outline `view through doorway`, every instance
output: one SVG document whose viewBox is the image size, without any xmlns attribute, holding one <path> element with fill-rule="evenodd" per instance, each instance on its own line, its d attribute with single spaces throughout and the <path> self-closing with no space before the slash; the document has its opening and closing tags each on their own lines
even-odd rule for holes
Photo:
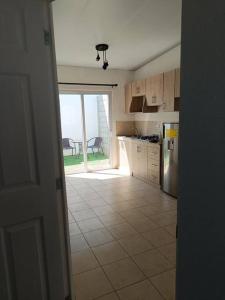
<svg viewBox="0 0 225 300">
<path fill-rule="evenodd" d="M 65 173 L 69 174 L 93 171 L 107 169 L 111 168 L 111 128 L 110 95 L 106 93 L 60 93 L 60 109 L 61 117 L 62 139 Z"/>
</svg>

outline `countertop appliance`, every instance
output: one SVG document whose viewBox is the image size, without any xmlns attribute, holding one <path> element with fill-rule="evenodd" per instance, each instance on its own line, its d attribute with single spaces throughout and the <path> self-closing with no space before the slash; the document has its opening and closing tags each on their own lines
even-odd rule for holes
<svg viewBox="0 0 225 300">
<path fill-rule="evenodd" d="M 164 123 L 163 126 L 163 132 L 162 155 L 162 190 L 167 193 L 175 197 L 179 196 L 178 195 L 178 151 L 179 129 L 179 124 L 177 123 Z"/>
<path fill-rule="evenodd" d="M 152 143 L 158 143 L 159 141 L 159 135 L 151 135 L 149 136 L 141 136 L 140 138 L 141 140 L 145 140 Z"/>
<path fill-rule="evenodd" d="M 126 136 L 134 139 L 136 139 L 146 141 L 150 143 L 158 143 L 160 142 L 160 138 L 159 135 L 153 134 L 155 135 L 151 135 L 145 136 L 140 135 Z"/>
</svg>

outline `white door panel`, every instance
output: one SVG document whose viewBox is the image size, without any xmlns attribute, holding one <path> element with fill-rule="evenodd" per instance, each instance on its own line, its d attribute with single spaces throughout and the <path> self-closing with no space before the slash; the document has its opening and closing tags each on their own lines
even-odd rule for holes
<svg viewBox="0 0 225 300">
<path fill-rule="evenodd" d="M 56 183 L 55 149 L 56 145 L 55 137 L 56 125 L 54 90 L 52 70 L 52 51 L 45 38 L 49 37 L 43 33 L 50 31 L 49 14 L 49 0 L 1 0 L 0 5 L 0 140 L 0 299 L 9 300 L 44 300 L 48 299 L 57 300 L 65 299 L 65 295 L 62 253 L 62 242 L 59 235 L 63 225 L 59 223 Z"/>
</svg>

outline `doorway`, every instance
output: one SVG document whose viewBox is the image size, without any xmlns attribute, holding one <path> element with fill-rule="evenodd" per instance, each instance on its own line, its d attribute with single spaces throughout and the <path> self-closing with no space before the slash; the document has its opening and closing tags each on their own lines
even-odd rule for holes
<svg viewBox="0 0 225 300">
<path fill-rule="evenodd" d="M 60 100 L 61 128 L 62 126 L 62 140 L 64 161 L 65 173 L 70 174 L 97 171 L 111 168 L 111 95 L 108 93 L 83 93 L 61 92 L 59 96 Z"/>
</svg>

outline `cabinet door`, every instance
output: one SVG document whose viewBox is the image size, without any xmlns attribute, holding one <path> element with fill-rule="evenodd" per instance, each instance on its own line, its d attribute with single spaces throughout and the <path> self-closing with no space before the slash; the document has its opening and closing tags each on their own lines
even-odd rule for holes
<svg viewBox="0 0 225 300">
<path fill-rule="evenodd" d="M 148 148 L 148 180 L 156 184 L 160 184 L 160 146 L 158 145 L 149 145 Z"/>
<path fill-rule="evenodd" d="M 180 98 L 180 69 L 176 69 L 175 72 L 175 98 Z"/>
<path fill-rule="evenodd" d="M 131 159 L 130 146 L 130 142 L 128 141 L 119 140 L 118 142 L 119 146 L 118 152 L 119 158 L 119 168 L 124 172 L 130 174 L 131 172 L 132 167 L 131 166 Z"/>
<path fill-rule="evenodd" d="M 164 73 L 164 82 L 163 87 L 164 85 L 163 92 L 163 103 L 161 107 L 160 106 L 160 111 L 169 112 L 170 112 L 174 111 L 174 107 L 175 91 L 175 70 L 174 70 Z"/>
<path fill-rule="evenodd" d="M 132 99 L 132 87 L 131 83 L 130 83 L 126 85 L 125 88 L 125 113 L 129 113 L 131 112 L 130 108 Z"/>
<path fill-rule="evenodd" d="M 163 74 L 158 74 L 147 79 L 146 82 L 146 90 L 147 106 L 158 106 L 162 104 L 163 102 Z"/>
<path fill-rule="evenodd" d="M 136 80 L 138 81 L 134 81 L 132 84 L 132 97 L 143 96 L 145 95 L 146 91 L 145 84 L 145 80 Z"/>
<path fill-rule="evenodd" d="M 141 144 L 142 143 L 134 143 L 132 147 L 132 152 L 133 170 L 133 176 L 147 180 L 147 148 L 146 146 Z"/>
</svg>

